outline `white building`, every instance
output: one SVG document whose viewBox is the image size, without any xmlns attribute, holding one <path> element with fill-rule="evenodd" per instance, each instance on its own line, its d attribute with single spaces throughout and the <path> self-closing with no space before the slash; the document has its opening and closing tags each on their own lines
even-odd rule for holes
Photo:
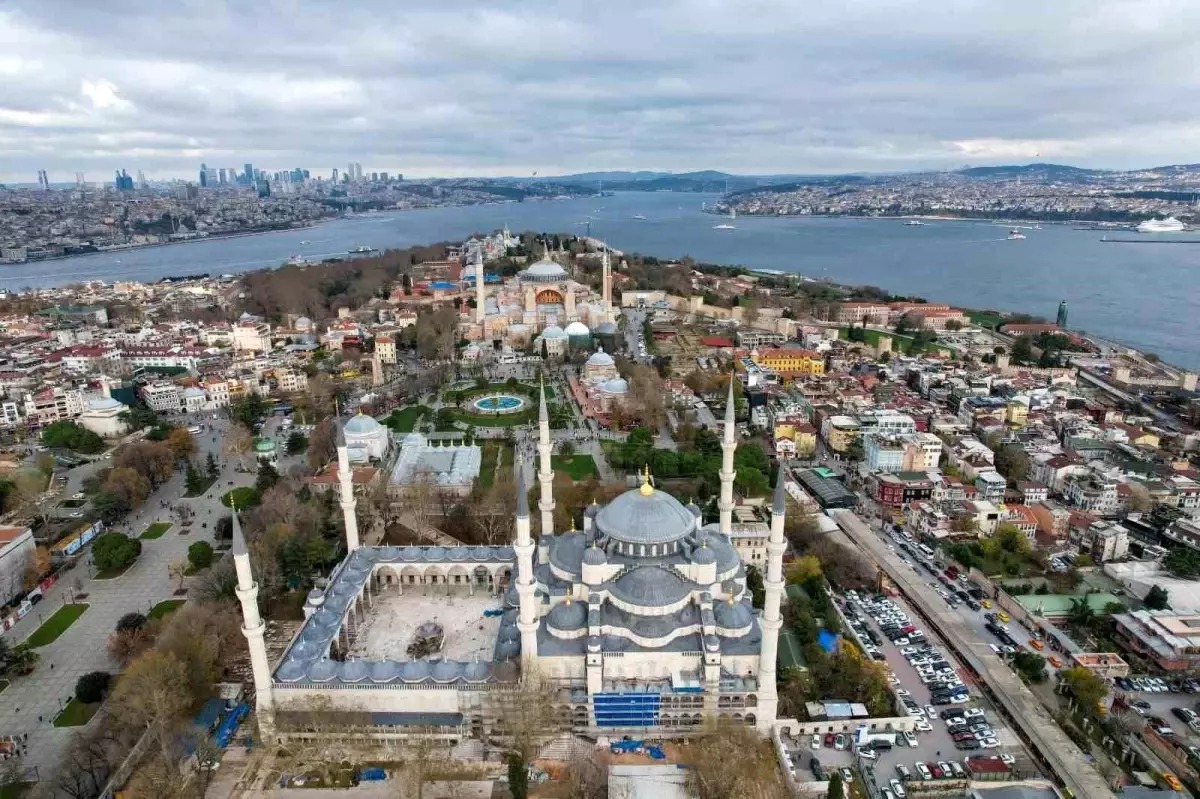
<svg viewBox="0 0 1200 799">
<path fill-rule="evenodd" d="M 232 326 L 232 346 L 235 351 L 265 352 L 271 350 L 271 328 L 266 322 L 252 318 L 243 318 Z"/>
<path fill-rule="evenodd" d="M 77 418 L 83 411 L 82 392 L 76 389 L 66 389 L 58 387 L 44 389 L 36 393 L 26 394 L 24 400 L 24 416 L 35 419 L 44 425 L 57 421 Z"/>
<path fill-rule="evenodd" d="M 206 393 L 203 389 L 192 386 L 184 389 L 182 393 L 182 397 L 185 413 L 194 414 L 203 412 L 208 404 L 208 398 Z"/>
<path fill-rule="evenodd" d="M 229 407 L 230 403 L 230 394 L 228 381 L 209 379 L 204 382 L 203 387 L 208 399 L 209 406 L 213 408 L 222 408 Z"/>
<path fill-rule="evenodd" d="M 180 413 L 184 407 L 180 390 L 177 385 L 163 382 L 146 385 L 142 390 L 142 397 L 149 409 L 160 413 Z"/>
<path fill-rule="evenodd" d="M 116 438 L 126 433 L 127 425 L 120 418 L 120 414 L 128 409 L 126 405 L 106 395 L 87 400 L 85 409 L 78 419 L 79 424 L 104 438 Z"/>
<path fill-rule="evenodd" d="M 278 369 L 275 374 L 280 391 L 287 393 L 294 393 L 306 390 L 308 385 L 308 377 L 302 370 L 294 369 Z"/>
<path fill-rule="evenodd" d="M 863 450 L 865 467 L 871 471 L 897 472 L 904 470 L 905 445 L 900 439 L 880 434 L 870 434 L 863 437 Z"/>
<path fill-rule="evenodd" d="M 0 603 L 6 604 L 24 589 L 24 576 L 30 555 L 36 547 L 31 528 L 22 526 L 0 526 Z"/>
</svg>

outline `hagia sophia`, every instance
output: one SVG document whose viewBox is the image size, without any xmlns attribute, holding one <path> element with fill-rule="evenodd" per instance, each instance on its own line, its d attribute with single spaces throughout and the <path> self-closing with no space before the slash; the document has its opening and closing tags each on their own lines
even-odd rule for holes
<svg viewBox="0 0 1200 799">
<path fill-rule="evenodd" d="M 309 595 L 304 606 L 305 621 L 276 662 L 269 660 L 248 549 L 235 512 L 232 549 L 255 685 L 258 722 L 264 741 L 345 733 L 335 725 L 314 723 L 314 713 L 331 713 L 361 736 L 380 741 L 430 737 L 455 745 L 492 739 L 499 723 L 490 696 L 535 677 L 553 687 L 553 704 L 567 730 L 592 740 L 629 734 L 680 737 L 695 733 L 705 720 L 722 717 L 766 733 L 777 718 L 776 657 L 782 618 L 785 489 L 781 472 L 774 493 L 761 614 L 752 607 L 745 566 L 731 540 L 736 439 L 732 385 L 723 434 L 718 522 L 704 523 L 700 510 L 655 487 L 651 475 L 609 503 L 581 508 L 582 529 L 555 530 L 550 430 L 545 393 L 540 397 L 537 476 L 542 535 L 534 540 L 524 468 L 518 468 L 513 543 L 499 546 L 361 546 L 351 474 L 350 450 L 377 446 L 376 431 L 364 422 L 338 424 L 338 489 L 346 536 L 346 556 Z M 592 366 L 604 377 L 610 365 L 602 359 Z M 534 288 L 534 314 L 542 314 L 538 293 Z"/>
</svg>

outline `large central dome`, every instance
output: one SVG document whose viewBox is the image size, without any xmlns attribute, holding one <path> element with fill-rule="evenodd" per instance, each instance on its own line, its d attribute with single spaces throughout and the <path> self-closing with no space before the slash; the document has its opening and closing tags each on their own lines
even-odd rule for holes
<svg viewBox="0 0 1200 799">
<path fill-rule="evenodd" d="M 596 524 L 603 533 L 613 539 L 632 544 L 661 544 L 681 540 L 691 533 L 695 525 L 695 517 L 680 502 L 670 495 L 645 485 L 640 489 L 626 491 L 597 513 Z"/>
<path fill-rule="evenodd" d="M 544 257 L 519 274 L 519 278 L 523 281 L 542 282 L 555 282 L 567 279 L 568 275 L 562 266 L 548 257 Z"/>
</svg>

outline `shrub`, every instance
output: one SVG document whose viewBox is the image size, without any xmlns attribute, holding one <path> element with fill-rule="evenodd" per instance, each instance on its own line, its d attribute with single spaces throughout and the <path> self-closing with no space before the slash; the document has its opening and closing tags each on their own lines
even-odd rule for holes
<svg viewBox="0 0 1200 799">
<path fill-rule="evenodd" d="M 118 532 L 107 532 L 97 537 L 92 545 L 92 554 L 93 562 L 97 569 L 104 571 L 121 569 L 133 563 L 141 553 L 141 542 Z"/>
<path fill-rule="evenodd" d="M 211 565 L 214 555 L 213 547 L 207 542 L 203 541 L 197 541 L 189 546 L 187 554 L 188 560 L 193 570 L 197 571 L 206 568 Z"/>
<path fill-rule="evenodd" d="M 75 695 L 78 700 L 86 704 L 93 704 L 101 701 L 111 682 L 111 675 L 103 671 L 94 671 L 82 675 L 77 681 L 75 688 Z"/>
<path fill-rule="evenodd" d="M 125 632 L 139 630 L 146 624 L 147 620 L 146 616 L 137 612 L 131 612 L 122 616 L 117 622 L 116 629 L 119 632 Z"/>
</svg>

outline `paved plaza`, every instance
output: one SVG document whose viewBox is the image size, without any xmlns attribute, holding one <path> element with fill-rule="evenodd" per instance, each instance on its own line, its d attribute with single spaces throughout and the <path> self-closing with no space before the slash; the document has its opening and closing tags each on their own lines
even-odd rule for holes
<svg viewBox="0 0 1200 799">
<path fill-rule="evenodd" d="M 235 473 L 233 462 L 220 457 L 220 431 L 209 431 L 197 437 L 198 457 L 202 461 L 211 450 L 222 465 L 222 475 L 203 498 L 181 499 L 184 489 L 184 473 L 178 472 L 148 499 L 140 511 L 113 527 L 136 537 L 154 520 L 169 518 L 161 503 L 188 505 L 196 512 L 190 534 L 180 536 L 178 523 L 159 539 L 143 541 L 141 557 L 127 572 L 117 579 L 101 581 L 89 578 L 86 551 L 74 570 L 63 572 L 37 607 L 3 636 L 12 644 L 21 642 L 71 598 L 73 584 L 79 579 L 89 609 L 54 642 L 37 650 L 42 658 L 31 676 L 15 678 L 9 688 L 0 695 L 0 735 L 28 734 L 28 751 L 23 763 L 38 768 L 42 780 L 49 776 L 76 728 L 54 728 L 51 721 L 72 694 L 77 680 L 84 673 L 101 670 L 117 673 L 118 665 L 108 657 L 106 642 L 121 615 L 131 612 L 145 613 L 158 602 L 171 598 L 179 583 L 168 575 L 168 563 L 185 558 L 188 545 L 198 540 L 212 541 L 215 522 L 225 510 L 218 500 L 232 479 L 236 485 L 251 485 L 255 475 Z M 66 496 L 81 490 L 83 480 L 112 461 L 101 461 L 69 471 Z"/>
</svg>

